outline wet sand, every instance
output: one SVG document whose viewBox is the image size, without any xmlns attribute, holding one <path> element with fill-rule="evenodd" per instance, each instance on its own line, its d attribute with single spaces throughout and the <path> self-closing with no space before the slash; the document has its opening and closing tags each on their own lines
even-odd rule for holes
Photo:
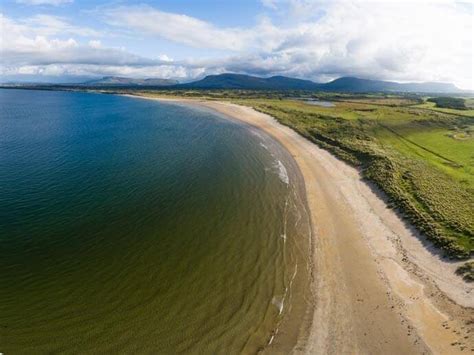
<svg viewBox="0 0 474 355">
<path fill-rule="evenodd" d="M 354 353 L 375 354 L 469 353 L 474 350 L 472 334 L 474 330 L 474 305 L 473 288 L 454 275 L 456 264 L 442 260 L 436 252 L 426 247 L 426 242 L 392 210 L 387 207 L 383 194 L 362 179 L 359 172 L 267 115 L 246 107 L 224 102 L 181 99 L 161 99 L 193 104 L 209 108 L 232 118 L 243 121 L 264 130 L 280 142 L 292 155 L 303 175 L 313 228 L 312 245 L 312 285 L 310 326 L 303 330 L 293 353 L 330 354 Z M 278 352 L 277 341 L 265 350 L 269 353 Z"/>
</svg>

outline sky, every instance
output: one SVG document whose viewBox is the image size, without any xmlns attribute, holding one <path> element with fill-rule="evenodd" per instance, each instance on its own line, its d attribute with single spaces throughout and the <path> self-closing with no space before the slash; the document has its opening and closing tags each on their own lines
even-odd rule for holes
<svg viewBox="0 0 474 355">
<path fill-rule="evenodd" d="M 24 0 L 1 0 L 0 8 L 0 81 L 25 81 L 80 82 L 88 78 L 106 76 L 120 76 L 142 78 L 155 77 L 176 79 L 182 82 L 197 79 L 206 75 L 230 72 L 262 76 L 282 75 L 324 82 L 343 76 L 404 82 L 413 81 L 451 82 L 463 89 L 474 90 L 474 2 L 413 0 L 409 1 L 313 0 L 163 0 L 158 1 Z"/>
</svg>

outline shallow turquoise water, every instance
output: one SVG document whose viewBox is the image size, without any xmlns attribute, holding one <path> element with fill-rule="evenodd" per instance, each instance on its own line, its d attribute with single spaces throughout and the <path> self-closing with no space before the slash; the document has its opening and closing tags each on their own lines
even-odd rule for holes
<svg viewBox="0 0 474 355">
<path fill-rule="evenodd" d="M 252 353 L 267 345 L 285 316 L 298 263 L 303 263 L 301 248 L 308 236 L 308 225 L 294 164 L 278 144 L 254 129 L 231 121 L 202 109 L 118 96 L 81 93 L 16 90 L 0 90 L 0 353 L 55 352 Z"/>
</svg>

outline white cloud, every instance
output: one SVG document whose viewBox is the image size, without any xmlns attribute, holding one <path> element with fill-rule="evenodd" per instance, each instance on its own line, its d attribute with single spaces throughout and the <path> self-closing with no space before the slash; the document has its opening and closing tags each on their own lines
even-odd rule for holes
<svg viewBox="0 0 474 355">
<path fill-rule="evenodd" d="M 278 0 L 260 0 L 260 1 L 264 7 L 266 7 L 270 9 L 276 10 L 277 8 Z"/>
<path fill-rule="evenodd" d="M 147 6 L 123 6 L 117 8 L 108 10 L 106 14 L 106 19 L 109 24 L 119 27 L 126 27 L 135 31 L 141 34 L 146 34 L 152 36 L 158 36 L 173 41 L 195 47 L 213 48 L 229 50 L 240 50 L 245 48 L 248 38 L 251 34 L 250 30 L 238 28 L 219 28 L 209 23 L 187 15 L 164 12 Z"/>
<path fill-rule="evenodd" d="M 73 0 L 16 0 L 16 2 L 20 4 L 33 5 L 48 5 L 57 6 L 73 2 Z"/>
<path fill-rule="evenodd" d="M 104 47 L 99 40 L 91 39 L 86 43 L 82 43 L 73 38 L 55 38 L 54 35 L 75 34 L 83 34 L 84 30 L 50 16 L 36 16 L 32 18 L 17 21 L 0 14 L 0 26 L 2 33 L 0 44 L 0 58 L 1 62 L 0 75 L 12 75 L 21 74 L 54 76 L 69 75 L 127 75 L 150 76 L 156 74 L 161 74 L 167 77 L 181 77 L 185 74 L 192 76 L 196 69 L 186 69 L 179 65 L 170 66 L 172 59 L 163 54 L 156 59 L 145 58 L 128 52 L 123 48 L 116 48 Z"/>
<path fill-rule="evenodd" d="M 173 62 L 173 59 L 168 56 L 169 55 L 164 54 L 160 54 L 158 57 L 158 59 L 159 59 L 165 62 Z"/>
<path fill-rule="evenodd" d="M 107 11 L 107 17 L 110 24 L 133 31 L 200 48 L 219 49 L 236 53 L 227 63 L 221 58 L 213 62 L 222 64 L 221 70 L 239 69 L 244 72 L 277 73 L 315 79 L 325 79 L 348 75 L 394 80 L 433 81 L 451 81 L 463 87 L 473 87 L 472 62 L 473 58 L 472 13 L 452 2 L 446 1 L 431 3 L 420 1 L 395 3 L 386 1 L 370 2 L 353 1 L 273 0 L 262 0 L 264 5 L 276 11 L 285 8 L 285 18 L 279 26 L 265 17 L 253 28 L 221 28 L 190 16 L 168 13 L 147 6 L 120 7 Z"/>
<path fill-rule="evenodd" d="M 152 77 L 184 79 L 199 76 L 203 74 L 205 70 L 198 68 L 188 68 L 183 66 L 175 65 L 136 66 L 126 65 L 90 64 L 72 64 L 28 65 L 22 66 L 18 68 L 4 67 L 0 69 L 0 74 L 6 76 L 11 76 L 20 74 L 25 75 L 55 76 L 59 77 L 64 76 L 78 76 L 82 77 L 89 76 L 124 76 L 140 78 L 148 78 Z"/>
<path fill-rule="evenodd" d="M 37 15 L 21 20 L 20 23 L 26 25 L 33 32 L 37 35 L 49 36 L 61 34 L 69 34 L 87 37 L 99 37 L 103 35 L 102 33 L 96 30 L 86 27 L 75 26 L 69 23 L 66 19 L 62 17 L 43 14 L 37 14 Z"/>
<path fill-rule="evenodd" d="M 142 38 L 161 38 L 190 47 L 222 50 L 223 55 L 212 58 L 189 58 L 185 60 L 172 60 L 159 49 L 159 53 L 151 59 L 129 53 L 123 49 L 107 48 L 96 37 L 106 38 L 102 33 L 70 24 L 66 19 L 47 15 L 40 15 L 17 21 L 2 17 L 2 62 L 8 62 L 10 70 L 24 66 L 43 67 L 48 70 L 62 71 L 70 73 L 79 72 L 108 73 L 124 75 L 162 75 L 166 77 L 194 77 L 199 75 L 229 71 L 265 75 L 286 75 L 322 81 L 348 75 L 377 79 L 408 81 L 438 81 L 453 82 L 461 87 L 474 89 L 473 68 L 473 11 L 468 7 L 452 1 L 429 2 L 422 1 L 402 2 L 321 1 L 311 0 L 262 0 L 271 17 L 261 17 L 254 27 L 223 27 L 186 15 L 165 12 L 148 6 L 125 6 L 103 9 L 105 21 L 119 32 Z M 88 36 L 86 45 L 76 38 Z"/>
<path fill-rule="evenodd" d="M 90 40 L 88 43 L 88 45 L 92 48 L 101 48 L 102 46 L 101 41 L 99 40 Z"/>
<path fill-rule="evenodd" d="M 112 48 L 103 48 L 99 40 L 91 40 L 86 44 L 81 44 L 72 37 L 64 39 L 50 37 L 58 32 L 62 35 L 70 33 L 74 34 L 82 33 L 82 30 L 63 22 L 55 23 L 51 26 L 44 26 L 43 20 L 39 26 L 36 21 L 37 17 L 19 22 L 11 19 L 0 14 L 0 25 L 3 33 L 0 48 L 2 65 L 12 66 L 29 65 L 45 65 L 61 63 L 80 64 L 97 64 L 104 63 L 118 65 L 158 65 L 159 61 L 145 58 L 129 53 L 122 49 Z"/>
</svg>

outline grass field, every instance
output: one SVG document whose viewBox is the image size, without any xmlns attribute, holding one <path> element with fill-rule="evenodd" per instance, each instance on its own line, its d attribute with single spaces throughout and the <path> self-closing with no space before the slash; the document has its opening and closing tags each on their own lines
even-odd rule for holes
<svg viewBox="0 0 474 355">
<path fill-rule="evenodd" d="M 185 92 L 159 92 L 160 96 L 166 95 L 200 97 L 211 99 L 226 99 L 236 103 L 249 106 L 271 115 L 284 124 L 293 128 L 301 134 L 341 158 L 360 168 L 364 177 L 374 183 L 386 193 L 392 207 L 396 208 L 437 246 L 443 249 L 450 258 L 468 258 L 474 252 L 474 113 L 469 110 L 438 109 L 419 99 L 383 95 L 379 97 L 375 96 L 339 95 L 335 97 L 329 94 L 305 96 L 323 99 L 336 98 L 334 107 L 320 107 L 274 93 L 256 92 L 215 91 L 211 92 L 190 91 Z"/>
<path fill-rule="evenodd" d="M 392 106 L 354 102 L 338 102 L 335 107 L 325 108 L 281 100 L 267 101 L 239 101 L 275 117 L 283 123 L 294 128 L 314 142 L 355 165 L 360 166 L 365 177 L 375 183 L 387 193 L 394 207 L 398 208 L 401 212 L 437 245 L 445 250 L 449 256 L 457 258 L 466 258 L 474 251 L 474 141 L 473 137 L 474 117 L 458 116 L 403 106 Z"/>
<path fill-rule="evenodd" d="M 474 116 L 474 99 L 468 99 L 467 98 L 466 103 L 467 110 L 458 110 L 447 108 L 440 108 L 435 106 L 437 105 L 433 102 L 429 102 L 425 100 L 424 102 L 419 104 L 415 104 L 413 107 L 415 108 L 426 109 L 443 113 L 451 114 L 456 115 L 470 116 Z"/>
</svg>

